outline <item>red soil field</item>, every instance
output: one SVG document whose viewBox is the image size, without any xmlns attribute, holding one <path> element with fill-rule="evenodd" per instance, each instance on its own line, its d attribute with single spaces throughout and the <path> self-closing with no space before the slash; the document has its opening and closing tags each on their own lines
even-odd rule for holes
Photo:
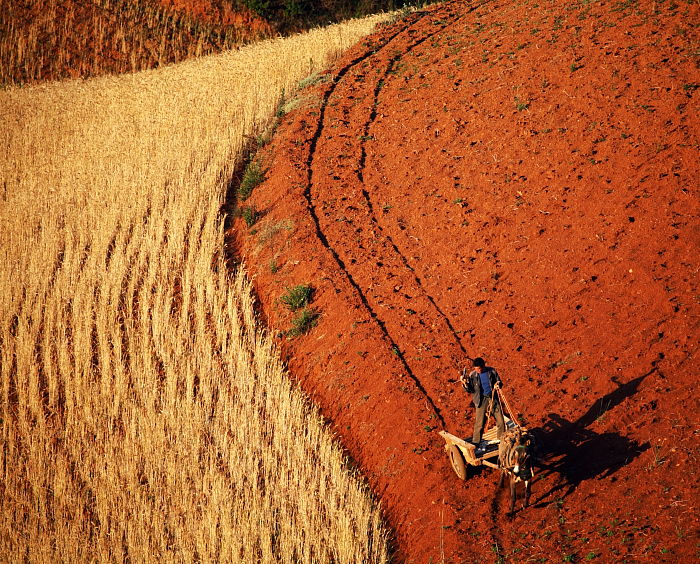
<svg viewBox="0 0 700 564">
<path fill-rule="evenodd" d="M 698 417 L 698 274 L 700 149 L 700 5 L 683 1 L 492 2 L 449 2 L 414 13 L 382 28 L 352 50 L 314 86 L 302 91 L 300 106 L 282 119 L 274 139 L 258 156 L 267 168 L 266 179 L 243 205 L 254 206 L 261 218 L 250 228 L 239 218 L 229 233 L 230 242 L 252 275 L 264 318 L 278 337 L 292 376 L 317 404 L 381 501 L 395 536 L 397 562 L 686 562 L 698 559 L 698 479 L 700 424 Z M 541 458 L 529 507 L 508 518 L 508 490 L 497 490 L 498 471 L 474 467 L 464 482 L 453 473 L 438 430 L 469 438 L 475 409 L 458 382 L 459 370 L 480 355 L 500 371 L 510 404 L 539 441 Z M 305 335 L 288 338 L 292 315 L 279 300 L 286 288 L 311 283 L 319 323 Z"/>
</svg>

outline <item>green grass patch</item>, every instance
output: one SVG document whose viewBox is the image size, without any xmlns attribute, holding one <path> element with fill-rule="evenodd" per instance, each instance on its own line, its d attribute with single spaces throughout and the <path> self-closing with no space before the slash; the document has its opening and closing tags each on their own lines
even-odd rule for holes
<svg viewBox="0 0 700 564">
<path fill-rule="evenodd" d="M 292 337 L 297 337 L 309 332 L 314 327 L 317 325 L 320 314 L 315 308 L 305 307 L 295 315 L 292 320 L 292 328 L 287 331 L 287 336 Z"/>
<path fill-rule="evenodd" d="M 258 242 L 260 245 L 264 245 L 274 238 L 278 233 L 285 230 L 290 232 L 293 228 L 293 223 L 289 218 L 275 223 L 267 223 L 258 230 Z"/>
<path fill-rule="evenodd" d="M 311 299 L 313 292 L 313 287 L 308 284 L 303 284 L 286 289 L 285 293 L 281 296 L 280 301 L 292 311 L 296 311 L 307 306 Z"/>
<path fill-rule="evenodd" d="M 298 84 L 298 89 L 300 90 L 323 82 L 327 82 L 329 79 L 328 75 L 324 75 L 317 71 L 313 73 L 301 80 Z"/>
<path fill-rule="evenodd" d="M 239 212 L 241 217 L 243 218 L 245 222 L 248 227 L 252 227 L 256 223 L 259 218 L 259 214 L 255 207 L 251 206 L 246 206 L 241 208 L 240 208 Z"/>
<path fill-rule="evenodd" d="M 529 108 L 529 103 L 530 102 L 521 100 L 516 96 L 514 99 L 515 106 L 518 111 L 523 111 Z"/>
<path fill-rule="evenodd" d="M 260 164 L 257 160 L 253 160 L 247 165 L 240 185 L 238 191 L 239 198 L 243 201 L 247 200 L 250 196 L 255 188 L 263 182 L 265 172 Z"/>
</svg>

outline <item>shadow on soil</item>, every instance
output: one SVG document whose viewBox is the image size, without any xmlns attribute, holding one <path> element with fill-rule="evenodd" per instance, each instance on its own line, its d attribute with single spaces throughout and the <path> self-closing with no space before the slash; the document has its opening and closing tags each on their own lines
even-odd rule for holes
<svg viewBox="0 0 700 564">
<path fill-rule="evenodd" d="M 637 392 L 642 382 L 657 370 L 655 366 L 651 371 L 625 384 L 620 384 L 616 390 L 600 398 L 576 421 L 569 421 L 555 413 L 549 413 L 549 420 L 537 434 L 538 443 L 544 446 L 544 452 L 540 453 L 543 460 L 539 466 L 546 472 L 545 476 L 552 474 L 558 475 L 555 485 L 548 491 L 536 497 L 533 501 L 537 505 L 549 503 L 554 495 L 562 500 L 574 491 L 584 480 L 607 478 L 611 476 L 622 467 L 650 448 L 649 443 L 639 443 L 615 432 L 598 433 L 587 428 L 591 424 Z"/>
</svg>

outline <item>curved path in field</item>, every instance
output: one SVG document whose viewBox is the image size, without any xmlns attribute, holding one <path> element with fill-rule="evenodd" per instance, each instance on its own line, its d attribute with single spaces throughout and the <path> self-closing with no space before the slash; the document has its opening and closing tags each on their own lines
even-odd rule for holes
<svg viewBox="0 0 700 564">
<path fill-rule="evenodd" d="M 672 531 L 671 522 L 691 531 L 698 480 L 677 470 L 695 456 L 684 434 L 698 405 L 690 390 L 697 379 L 698 289 L 693 257 L 698 247 L 698 90 L 689 54 L 697 35 L 679 9 L 604 4 L 593 6 L 556 2 L 539 9 L 495 0 L 477 3 L 451 2 L 407 15 L 358 45 L 313 87 L 301 93 L 299 108 L 285 117 L 271 146 L 263 151 L 268 176 L 249 201 L 262 215 L 252 230 L 239 221 L 231 234 L 254 279 L 265 317 L 273 331 L 289 329 L 292 315 L 278 302 L 287 287 L 305 282 L 314 285 L 313 305 L 320 313 L 318 325 L 301 338 L 279 338 L 292 374 L 318 404 L 382 502 L 396 535 L 397 560 L 412 562 L 470 562 L 597 557 L 656 558 L 662 548 L 678 556 L 694 554 L 694 543 Z M 452 473 L 438 429 L 468 437 L 474 413 L 456 378 L 470 356 L 484 356 L 501 370 L 509 397 L 521 420 L 535 429 L 543 445 L 543 467 L 533 495 L 534 506 L 506 519 L 506 495 L 496 493 L 497 473 L 483 468 L 463 483 Z M 655 493 L 668 485 L 670 497 L 659 500 Z"/>
</svg>

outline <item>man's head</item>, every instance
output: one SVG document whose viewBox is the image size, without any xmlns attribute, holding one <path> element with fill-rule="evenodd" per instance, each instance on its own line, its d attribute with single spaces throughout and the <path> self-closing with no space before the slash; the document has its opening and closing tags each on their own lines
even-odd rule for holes
<svg viewBox="0 0 700 564">
<path fill-rule="evenodd" d="M 484 369 L 486 365 L 484 359 L 480 357 L 477 357 L 473 359 L 472 363 L 474 368 L 478 369 L 480 372 Z"/>
</svg>

